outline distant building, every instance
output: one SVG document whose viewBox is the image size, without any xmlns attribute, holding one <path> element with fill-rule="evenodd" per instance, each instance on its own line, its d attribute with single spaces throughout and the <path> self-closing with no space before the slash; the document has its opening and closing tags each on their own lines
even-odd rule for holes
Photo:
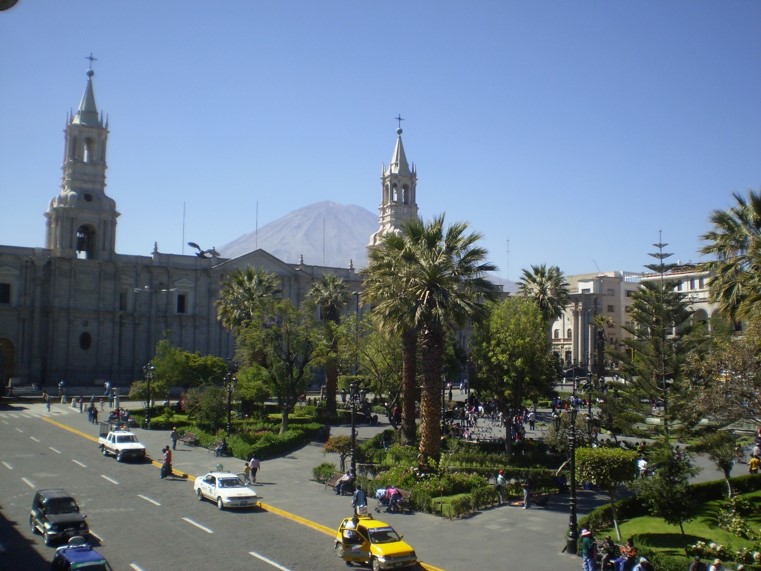
<svg viewBox="0 0 761 571">
<path fill-rule="evenodd" d="M 551 332 L 553 352 L 559 357 L 567 368 L 577 367 L 593 373 L 597 371 L 596 343 L 604 341 L 606 348 L 624 349 L 622 341 L 630 336 L 621 326 L 632 324 L 630 314 L 633 301 L 632 296 L 644 281 L 659 279 L 661 274 L 612 271 L 567 276 L 570 292 L 570 300 L 561 317 L 553 322 Z M 718 306 L 708 301 L 708 273 L 695 264 L 679 265 L 663 277 L 673 283 L 676 291 L 683 292 L 693 314 L 693 321 L 710 322 L 711 318 L 718 315 Z M 608 318 L 608 325 L 598 331 L 592 321 L 597 314 Z M 605 369 L 610 373 L 616 371 L 617 363 L 606 355 Z"/>
</svg>

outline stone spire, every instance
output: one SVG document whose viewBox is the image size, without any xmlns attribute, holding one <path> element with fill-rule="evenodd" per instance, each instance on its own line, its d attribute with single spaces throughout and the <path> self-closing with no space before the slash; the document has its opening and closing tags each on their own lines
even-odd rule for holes
<svg viewBox="0 0 761 571">
<path fill-rule="evenodd" d="M 410 167 L 407 160 L 402 141 L 403 130 L 399 126 L 396 132 L 397 138 L 390 164 L 382 167 L 381 181 L 382 185 L 382 192 L 381 203 L 379 207 L 379 229 L 372 235 L 368 247 L 372 248 L 378 245 L 387 233 L 400 233 L 404 223 L 418 218 L 418 209 L 416 201 L 416 190 L 417 176 L 414 164 Z M 397 117 L 397 121 L 401 122 L 401 117 Z"/>
</svg>

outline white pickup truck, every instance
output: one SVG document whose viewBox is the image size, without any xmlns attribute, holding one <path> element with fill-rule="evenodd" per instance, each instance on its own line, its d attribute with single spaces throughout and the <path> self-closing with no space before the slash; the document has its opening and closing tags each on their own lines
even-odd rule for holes
<svg viewBox="0 0 761 571">
<path fill-rule="evenodd" d="M 99 446 L 104 456 L 113 455 L 117 461 L 121 462 L 128 459 L 143 460 L 146 455 L 146 449 L 144 445 L 139 442 L 135 434 L 129 431 L 123 430 L 113 430 L 105 431 L 101 428 L 101 433 L 99 437 Z"/>
</svg>

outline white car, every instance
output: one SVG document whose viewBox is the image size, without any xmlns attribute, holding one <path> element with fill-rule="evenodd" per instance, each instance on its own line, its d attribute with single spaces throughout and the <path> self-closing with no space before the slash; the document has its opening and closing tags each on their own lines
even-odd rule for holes
<svg viewBox="0 0 761 571">
<path fill-rule="evenodd" d="M 206 498 L 217 503 L 218 509 L 231 508 L 251 508 L 258 505 L 258 498 L 256 493 L 242 481 L 238 475 L 228 472 L 211 472 L 195 479 L 194 490 L 199 501 Z"/>
</svg>

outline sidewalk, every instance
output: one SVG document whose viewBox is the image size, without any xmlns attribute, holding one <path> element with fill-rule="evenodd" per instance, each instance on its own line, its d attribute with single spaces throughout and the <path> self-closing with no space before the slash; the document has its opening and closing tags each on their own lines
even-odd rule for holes
<svg viewBox="0 0 761 571">
<path fill-rule="evenodd" d="M 564 546 L 569 517 L 568 497 L 554 495 L 546 507 L 526 510 L 510 506 L 503 506 L 485 510 L 470 518 L 458 520 L 447 520 L 424 513 L 404 514 L 375 514 L 396 528 L 415 548 L 426 568 L 465 571 L 479 567 L 518 569 L 552 569 L 556 571 L 577 571 L 581 564 L 579 558 L 560 553 Z M 312 443 L 286 456 L 262 462 L 255 487 L 266 508 L 325 533 L 325 549 L 332 549 L 332 533 L 342 518 L 352 514 L 351 497 L 336 496 L 333 491 L 312 480 L 312 468 L 323 462 L 338 462 L 337 454 L 324 454 L 322 444 Z M 227 470 L 237 473 L 242 471 L 244 463 L 241 459 L 215 457 L 204 448 L 190 447 L 179 442 L 172 458 L 175 474 L 187 473 L 189 482 L 220 464 Z M 28 404 L 28 413 L 41 418 L 49 418 L 97 438 L 97 426 L 88 422 L 87 416 L 68 406 L 53 403 L 48 414 L 43 403 Z M 137 436 L 145 445 L 151 458 L 160 460 L 162 447 L 171 444 L 168 431 L 150 431 L 135 429 Z M 593 492 L 579 491 L 579 517 L 607 499 Z M 383 424 L 374 427 L 358 426 L 359 441 L 368 438 L 387 427 Z M 332 434 L 350 433 L 350 426 L 334 426 Z M 370 499 L 370 509 L 374 510 L 377 501 Z M 188 498 L 193 493 L 189 485 Z"/>
</svg>

